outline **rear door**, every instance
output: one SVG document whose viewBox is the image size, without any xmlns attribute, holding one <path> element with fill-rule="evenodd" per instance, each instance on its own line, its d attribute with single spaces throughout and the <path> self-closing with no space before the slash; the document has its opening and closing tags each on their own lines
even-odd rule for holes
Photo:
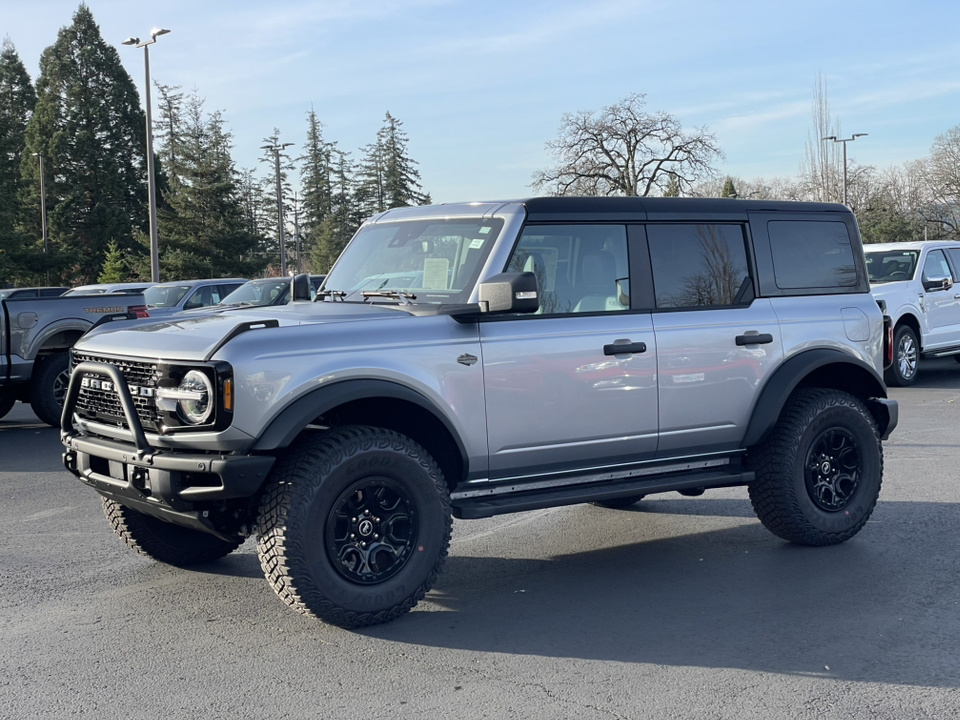
<svg viewBox="0 0 960 720">
<path fill-rule="evenodd" d="M 657 341 L 659 412 L 659 456 L 720 451 L 739 447 L 758 393 L 770 372 L 778 365 L 783 353 L 777 317 L 768 299 L 755 298 L 755 272 L 747 247 L 745 224 L 734 222 L 693 221 L 668 223 L 650 223 L 644 226 L 653 280 L 653 327 Z"/>
<path fill-rule="evenodd" d="M 604 469 L 654 456 L 657 443 L 656 343 L 649 311 L 638 312 L 630 309 L 630 275 L 625 224 L 554 224 L 527 226 L 511 256 L 507 270 L 535 272 L 540 290 L 541 308 L 537 314 L 494 319 L 479 324 L 485 384 L 491 478 Z"/>
</svg>

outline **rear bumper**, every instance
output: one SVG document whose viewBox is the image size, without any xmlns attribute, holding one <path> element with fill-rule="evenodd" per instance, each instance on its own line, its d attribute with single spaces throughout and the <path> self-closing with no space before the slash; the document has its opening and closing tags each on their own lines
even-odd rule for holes
<svg viewBox="0 0 960 720">
<path fill-rule="evenodd" d="M 898 422 L 898 404 L 896 400 L 885 398 L 873 398 L 868 401 L 868 406 L 878 423 L 880 434 L 880 439 L 885 441 L 897 426 Z"/>
</svg>

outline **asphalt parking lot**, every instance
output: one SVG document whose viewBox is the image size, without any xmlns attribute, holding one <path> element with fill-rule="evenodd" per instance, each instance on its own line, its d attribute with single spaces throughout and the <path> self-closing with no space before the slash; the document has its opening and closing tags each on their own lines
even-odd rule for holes
<svg viewBox="0 0 960 720">
<path fill-rule="evenodd" d="M 666 493 L 619 512 L 583 505 L 456 523 L 450 557 L 436 587 L 414 611 L 391 624 L 350 632 L 299 616 L 280 602 L 263 579 L 252 541 L 221 562 L 183 571 L 134 555 L 111 533 L 94 494 L 61 469 L 58 431 L 40 424 L 25 405 L 0 421 L 0 717 L 7 718 L 488 718 L 957 718 L 960 706 L 960 365 L 949 359 L 922 363 L 917 386 L 890 391 L 900 403 L 900 426 L 885 446 L 885 480 L 877 510 L 863 531 L 844 545 L 822 549 L 788 545 L 766 532 L 755 518 L 743 487 L 711 492 L 697 499 Z"/>
</svg>

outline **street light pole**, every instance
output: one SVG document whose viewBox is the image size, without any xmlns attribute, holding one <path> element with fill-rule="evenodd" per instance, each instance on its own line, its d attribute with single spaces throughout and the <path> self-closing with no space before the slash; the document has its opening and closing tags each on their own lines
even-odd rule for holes
<svg viewBox="0 0 960 720">
<path fill-rule="evenodd" d="M 869 135 L 866 133 L 856 133 L 849 138 L 843 139 L 839 139 L 835 136 L 827 136 L 822 138 L 822 141 L 832 140 L 835 143 L 842 143 L 843 147 L 843 204 L 848 205 L 847 182 L 847 143 L 854 141 L 859 137 L 863 137 Z"/>
<path fill-rule="evenodd" d="M 43 154 L 36 152 L 32 155 L 37 157 L 39 161 L 41 204 L 42 233 L 44 252 L 44 259 L 46 267 L 46 284 L 49 285 L 50 281 L 49 277 L 48 236 L 47 215 L 45 201 L 45 182 L 44 173 Z"/>
<path fill-rule="evenodd" d="M 276 186 L 278 218 L 281 270 L 281 275 L 287 276 L 283 211 L 280 166 L 280 154 L 285 148 L 293 145 L 293 143 L 284 143 L 279 145 L 274 144 L 261 146 L 261 149 L 269 150 L 274 153 L 276 180 Z"/>
<path fill-rule="evenodd" d="M 155 170 L 154 165 L 150 78 L 149 59 L 149 45 L 155 43 L 158 36 L 169 33 L 170 29 L 156 28 L 151 31 L 151 41 L 140 43 L 139 38 L 133 37 L 126 39 L 122 44 L 135 46 L 144 49 L 145 65 L 146 142 L 150 238 L 151 270 L 151 280 L 155 283 L 159 283 L 159 258 Z"/>
</svg>

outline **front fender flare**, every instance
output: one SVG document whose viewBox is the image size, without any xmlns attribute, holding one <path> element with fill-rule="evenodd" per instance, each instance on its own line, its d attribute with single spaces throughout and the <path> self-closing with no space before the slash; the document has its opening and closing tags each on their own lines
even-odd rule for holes
<svg viewBox="0 0 960 720">
<path fill-rule="evenodd" d="M 300 397 L 283 410 L 270 422 L 253 447 L 253 451 L 269 451 L 288 446 L 301 431 L 314 419 L 334 408 L 352 401 L 373 398 L 388 398 L 402 400 L 419 406 L 435 417 L 446 429 L 455 442 L 465 468 L 467 464 L 467 452 L 452 422 L 430 399 L 414 389 L 389 381 L 374 379 L 352 379 L 335 382 L 315 389 Z"/>
<path fill-rule="evenodd" d="M 855 357 L 838 349 L 820 348 L 801 352 L 785 361 L 767 381 L 754 407 L 744 438 L 744 447 L 750 447 L 760 441 L 774 426 L 789 396 L 803 380 L 818 369 L 831 365 L 845 365 L 859 374 L 866 390 L 867 398 L 887 398 L 886 387 L 881 377 L 874 368 Z"/>
</svg>

